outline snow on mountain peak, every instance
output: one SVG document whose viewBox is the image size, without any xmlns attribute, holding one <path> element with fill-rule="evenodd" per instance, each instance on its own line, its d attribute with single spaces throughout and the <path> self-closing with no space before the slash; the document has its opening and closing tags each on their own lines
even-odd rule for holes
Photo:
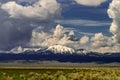
<svg viewBox="0 0 120 80">
<path fill-rule="evenodd" d="M 56 45 L 48 47 L 48 49 L 46 49 L 55 53 L 62 53 L 60 54 L 67 53 L 71 53 L 69 54 L 75 53 L 75 50 L 71 48 L 65 46 L 59 45 Z"/>
<path fill-rule="evenodd" d="M 85 49 L 79 49 L 75 51 L 78 53 L 76 54 L 86 54 L 90 53 L 90 51 Z"/>
</svg>

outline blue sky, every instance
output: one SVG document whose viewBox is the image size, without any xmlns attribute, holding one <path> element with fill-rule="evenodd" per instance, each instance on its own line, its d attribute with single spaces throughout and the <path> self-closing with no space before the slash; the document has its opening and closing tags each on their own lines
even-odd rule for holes
<svg viewBox="0 0 120 80">
<path fill-rule="evenodd" d="M 87 6 L 78 4 L 74 4 L 73 5 L 72 0 L 57 0 L 63 5 L 62 8 L 63 8 L 62 13 L 62 17 L 64 18 L 60 19 L 64 21 L 59 22 L 61 21 L 57 21 L 64 26 L 74 28 L 77 30 L 79 30 L 81 32 L 96 33 L 102 32 L 103 33 L 106 35 L 111 36 L 111 33 L 109 31 L 110 24 L 112 21 L 109 17 L 107 13 L 107 10 L 109 6 L 109 4 L 111 1 L 109 0 L 105 2 L 98 6 Z M 70 22 L 71 20 L 77 20 L 72 22 L 72 23 Z M 82 24 L 83 23 L 85 24 Z"/>
<path fill-rule="evenodd" d="M 107 1 L 98 6 L 86 6 L 78 4 L 73 4 L 71 3 L 70 5 L 70 0 L 63 1 L 59 0 L 60 1 L 62 1 L 60 3 L 64 4 L 63 8 L 64 8 L 62 12 L 62 16 L 66 19 L 80 19 L 95 20 L 99 20 L 97 21 L 101 20 L 105 20 L 104 21 L 108 20 L 109 21 L 110 20 L 107 13 L 107 10 L 109 6 L 110 1 Z M 69 2 L 69 6 L 68 4 Z"/>
</svg>

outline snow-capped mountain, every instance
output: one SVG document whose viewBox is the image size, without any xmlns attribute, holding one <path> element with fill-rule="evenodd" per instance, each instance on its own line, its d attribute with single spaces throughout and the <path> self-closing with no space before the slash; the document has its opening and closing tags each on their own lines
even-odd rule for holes
<svg viewBox="0 0 120 80">
<path fill-rule="evenodd" d="M 85 49 L 74 49 L 66 46 L 60 45 L 52 45 L 54 46 L 49 46 L 49 47 L 44 49 L 38 48 L 23 48 L 20 46 L 14 48 L 9 52 L 14 53 L 26 53 L 26 52 L 30 53 L 34 51 L 34 53 L 39 53 L 40 55 L 43 51 L 45 55 L 47 53 L 48 55 L 50 51 L 51 52 L 54 54 L 58 54 L 56 53 L 63 54 L 67 54 L 65 53 L 70 54 L 76 54 L 85 55 L 90 53 L 91 52 Z"/>
<path fill-rule="evenodd" d="M 103 53 L 105 54 L 102 53 L 90 51 L 86 49 L 76 49 L 61 45 L 52 45 L 54 46 L 50 46 L 47 48 L 23 48 L 20 46 L 17 47 L 12 49 L 12 50 L 6 52 L 2 52 L 2 50 L 0 53 L 7 53 L 14 54 L 15 52 L 15 54 L 19 53 L 24 54 L 33 54 L 44 55 L 48 55 L 52 54 L 55 55 L 53 54 L 57 55 L 55 54 L 67 55 L 65 54 L 70 55 L 68 54 L 72 55 L 76 55 L 87 56 L 97 56 L 95 57 L 102 56 L 120 56 L 120 54 L 116 52 L 117 53 L 111 53 L 107 52 L 109 53 Z"/>
<path fill-rule="evenodd" d="M 7 52 L 0 52 L 0 60 L 25 60 L 29 61 L 30 60 L 34 60 L 49 61 L 53 61 L 68 62 L 91 62 L 95 61 L 102 62 L 120 62 L 120 53 L 105 53 L 103 54 L 96 52 L 89 51 L 85 49 L 74 49 L 66 46 L 58 45 L 52 45 L 54 46 L 50 46 L 47 48 L 38 48 L 40 49 L 34 48 L 35 49 L 31 48 L 33 49 L 25 48 L 25 49 L 21 47 L 17 47 L 6 53 Z M 18 52 L 17 53 L 19 52 L 19 54 L 14 54 L 14 53 Z"/>
<path fill-rule="evenodd" d="M 78 54 L 85 54 L 83 55 L 90 53 L 90 51 L 86 49 L 77 49 L 76 52 Z"/>
<path fill-rule="evenodd" d="M 60 45 L 56 45 L 48 47 L 47 51 L 50 51 L 54 53 L 58 53 L 65 54 L 63 53 L 74 54 L 79 54 L 83 55 L 81 54 L 85 55 L 90 53 L 90 51 L 86 49 L 75 49 L 68 47 Z"/>
<path fill-rule="evenodd" d="M 48 47 L 47 51 L 50 51 L 54 53 L 61 53 L 62 54 L 67 53 L 71 54 L 75 53 L 75 50 L 71 48 L 65 46 L 59 45 L 56 45 Z"/>
</svg>

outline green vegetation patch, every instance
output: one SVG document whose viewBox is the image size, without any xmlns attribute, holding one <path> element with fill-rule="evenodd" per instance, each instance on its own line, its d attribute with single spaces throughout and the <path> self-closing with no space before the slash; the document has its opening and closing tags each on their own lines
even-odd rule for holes
<svg viewBox="0 0 120 80">
<path fill-rule="evenodd" d="M 99 68 L 80 68 L 74 69 L 70 68 L 66 69 L 67 68 L 63 69 L 65 68 L 61 69 L 53 69 L 55 68 L 47 69 L 49 68 L 45 69 L 47 68 L 41 69 L 6 69 L 8 68 L 4 69 L 6 68 L 2 69 L 1 67 L 0 72 L 0 80 L 120 80 L 120 68 L 103 68 L 97 67 Z"/>
</svg>

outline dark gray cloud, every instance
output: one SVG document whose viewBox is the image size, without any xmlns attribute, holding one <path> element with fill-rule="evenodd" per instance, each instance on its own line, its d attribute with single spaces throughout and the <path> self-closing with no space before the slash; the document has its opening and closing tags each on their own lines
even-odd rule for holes
<svg viewBox="0 0 120 80">
<path fill-rule="evenodd" d="M 6 18 L 5 20 L 5 18 L 1 20 L 0 25 L 1 23 L 0 28 L 0 49 L 8 49 L 15 46 L 24 44 L 24 43 L 28 42 L 31 36 L 31 32 L 33 28 L 33 26 L 32 28 L 29 24 L 29 22 L 25 21 L 25 22 L 21 20 L 12 19 Z"/>
<path fill-rule="evenodd" d="M 53 20 L 58 17 L 60 16 L 60 4 L 57 3 L 56 0 L 49 1 L 47 0 L 30 0 L 27 2 L 24 0 L 14 0 L 16 1 L 10 0 L 0 0 L 0 18 L 0 50 L 8 50 L 16 46 L 24 46 L 28 43 L 31 38 L 32 30 L 36 28 L 37 27 L 42 26 L 43 28 L 41 29 L 46 30 L 48 30 L 43 26 L 49 26 L 47 25 L 51 24 L 49 25 L 54 24 Z M 31 9 L 32 7 L 33 11 L 34 12 L 29 12 Z M 31 3 L 31 5 L 26 5 L 27 3 Z M 40 11 L 36 11 L 39 10 L 40 8 Z M 47 7 L 44 6 L 48 5 L 47 6 Z M 26 8 L 26 9 L 23 8 L 27 7 Z M 17 5 L 18 7 L 15 6 Z M 20 9 L 19 7 L 20 5 Z M 35 13 L 34 11 L 35 9 Z M 48 28 L 50 27 L 46 27 Z M 45 15 L 46 14 L 48 15 Z"/>
</svg>

